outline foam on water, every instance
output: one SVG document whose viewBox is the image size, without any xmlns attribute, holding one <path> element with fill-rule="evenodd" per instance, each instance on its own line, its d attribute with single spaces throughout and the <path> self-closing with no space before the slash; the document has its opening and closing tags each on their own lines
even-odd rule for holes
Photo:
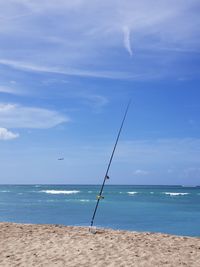
<svg viewBox="0 0 200 267">
<path fill-rule="evenodd" d="M 184 192 L 164 192 L 164 194 L 172 196 L 177 196 L 181 195 L 181 196 L 190 194 L 188 193 L 184 193 L 186 192 L 182 193 Z"/>
<path fill-rule="evenodd" d="M 105 199 L 102 201 L 95 219 L 95 226 L 135 231 L 159 232 L 175 234 L 187 236 L 200 236 L 200 207 L 199 203 L 200 195 L 200 187 L 189 188 L 178 186 L 159 186 L 107 185 L 105 188 Z M 99 190 L 97 185 L 53 185 L 47 184 L 40 187 L 33 185 L 0 185 L 0 221 L 4 221 L 28 223 L 49 224 L 76 225 L 83 225 L 85 222 L 88 226 L 96 204 L 96 192 L 98 195 Z"/>
<path fill-rule="evenodd" d="M 129 195 L 133 195 L 139 193 L 137 192 L 133 192 L 135 191 L 131 192 L 127 192 Z"/>
<path fill-rule="evenodd" d="M 41 190 L 40 192 L 46 193 L 49 194 L 76 194 L 80 192 L 81 191 L 75 190 Z"/>
</svg>

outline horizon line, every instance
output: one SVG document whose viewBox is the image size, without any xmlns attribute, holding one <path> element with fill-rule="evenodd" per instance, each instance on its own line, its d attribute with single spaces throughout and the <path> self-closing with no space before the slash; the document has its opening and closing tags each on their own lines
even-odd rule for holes
<svg viewBox="0 0 200 267">
<path fill-rule="evenodd" d="M 76 186 L 74 185 L 87 186 L 101 186 L 101 184 L 84 184 L 74 183 L 76 184 L 70 183 L 57 183 L 59 184 L 53 183 L 32 183 L 28 184 L 20 183 L 15 184 L 13 183 L 6 184 L 0 183 L 0 186 L 24 186 L 39 185 L 43 186 L 48 185 L 46 186 L 51 185 L 55 186 L 64 185 L 69 185 Z M 106 186 L 172 186 L 189 187 L 200 187 L 200 183 L 199 185 L 191 185 L 187 184 L 183 185 L 179 184 L 106 184 Z"/>
</svg>

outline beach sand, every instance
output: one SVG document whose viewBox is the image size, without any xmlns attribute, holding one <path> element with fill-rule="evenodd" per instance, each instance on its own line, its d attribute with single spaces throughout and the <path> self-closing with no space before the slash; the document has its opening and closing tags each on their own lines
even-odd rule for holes
<svg viewBox="0 0 200 267">
<path fill-rule="evenodd" d="M 37 266 L 75 266 L 98 267 L 111 266 L 115 267 L 130 266 L 179 266 L 200 267 L 200 238 L 183 237 L 157 233 L 143 233 L 124 231 L 118 231 L 107 229 L 98 229 L 96 234 L 89 233 L 88 228 L 80 227 L 75 227 L 55 225 L 36 225 L 8 223 L 0 223 L 0 266 L 4 267 L 9 266 L 22 266 L 26 267 Z"/>
</svg>

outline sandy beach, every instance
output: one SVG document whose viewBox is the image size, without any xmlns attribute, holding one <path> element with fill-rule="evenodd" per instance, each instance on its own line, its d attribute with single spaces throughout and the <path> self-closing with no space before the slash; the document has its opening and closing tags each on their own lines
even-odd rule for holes
<svg viewBox="0 0 200 267">
<path fill-rule="evenodd" d="M 9 266 L 22 266 L 26 267 L 37 266 L 100 266 L 152 266 L 191 266 L 200 267 L 200 238 L 183 237 L 157 233 L 143 233 L 124 231 L 118 231 L 107 229 L 98 229 L 96 234 L 89 233 L 88 228 L 56 225 L 36 225 L 8 223 L 0 223 L 0 266 L 4 267 Z"/>
</svg>

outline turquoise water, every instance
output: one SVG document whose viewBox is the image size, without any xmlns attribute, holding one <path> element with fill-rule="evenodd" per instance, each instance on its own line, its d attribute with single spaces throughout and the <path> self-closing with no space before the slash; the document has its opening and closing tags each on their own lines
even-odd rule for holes
<svg viewBox="0 0 200 267">
<path fill-rule="evenodd" d="M 120 186 L 122 185 L 112 186 L 105 186 L 104 195 L 105 199 L 101 200 L 94 223 L 96 226 L 137 231 L 145 231 L 160 232 L 181 235 L 196 236 L 200 236 L 200 187 L 164 186 Z M 55 224 L 74 225 L 89 226 L 96 202 L 96 196 L 99 190 L 99 186 L 89 185 L 0 185 L 0 221 L 4 221 L 26 223 Z"/>
</svg>

